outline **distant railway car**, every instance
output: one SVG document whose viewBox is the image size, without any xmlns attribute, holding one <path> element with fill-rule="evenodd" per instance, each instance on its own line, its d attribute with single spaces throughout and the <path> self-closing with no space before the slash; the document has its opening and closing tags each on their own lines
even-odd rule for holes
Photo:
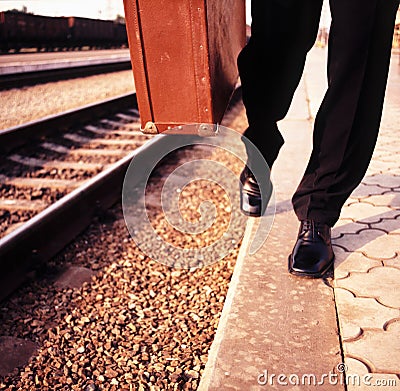
<svg viewBox="0 0 400 391">
<path fill-rule="evenodd" d="M 113 21 L 101 20 L 77 17 L 53 17 L 43 16 L 11 11 L 0 12 L 0 49 L 3 53 L 12 50 L 17 52 L 24 48 L 35 48 L 39 51 L 43 49 L 46 50 L 61 50 L 87 47 L 92 48 L 110 48 L 127 47 L 127 37 L 125 24 Z"/>
<path fill-rule="evenodd" d="M 15 12 L 6 11 L 0 13 L 0 47 L 2 51 L 8 51 L 13 49 L 17 52 L 23 48 L 36 48 L 39 50 L 43 48 L 47 50 L 64 46 L 69 33 L 68 20 L 62 17 L 51 17 Z"/>
<path fill-rule="evenodd" d="M 94 47 L 103 47 L 103 45 L 107 44 L 107 39 L 113 36 L 113 27 L 112 22 L 105 21 L 86 18 L 76 17 L 68 17 L 71 40 L 71 45 L 79 47 L 87 46 Z"/>
<path fill-rule="evenodd" d="M 124 23 L 114 22 L 114 27 L 113 25 L 114 31 L 114 44 L 118 46 L 121 46 L 128 47 L 127 35 L 126 26 Z"/>
</svg>

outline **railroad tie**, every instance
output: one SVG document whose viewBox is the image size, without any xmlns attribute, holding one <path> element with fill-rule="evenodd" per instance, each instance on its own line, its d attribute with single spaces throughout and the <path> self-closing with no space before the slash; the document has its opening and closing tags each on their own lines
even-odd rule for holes
<svg viewBox="0 0 400 391">
<path fill-rule="evenodd" d="M 91 125 L 87 125 L 84 129 L 92 133 L 99 135 L 111 135 L 128 136 L 132 136 L 146 138 L 152 137 L 152 135 L 144 134 L 140 131 L 136 130 L 114 130 L 105 128 L 101 128 L 96 126 Z"/>
<path fill-rule="evenodd" d="M 27 187 L 36 188 L 46 188 L 62 190 L 72 190 L 82 185 L 86 181 L 78 181 L 62 179 L 35 178 L 13 177 L 8 177 L 0 174 L 0 183 L 2 183 L 13 186 L 19 188 Z"/>
<path fill-rule="evenodd" d="M 124 151 L 120 150 L 94 149 L 82 148 L 74 149 L 70 149 L 61 145 L 46 142 L 41 144 L 42 147 L 51 151 L 63 154 L 78 156 L 120 156 L 124 154 Z"/>
<path fill-rule="evenodd" d="M 0 209 L 4 210 L 13 211 L 40 211 L 44 209 L 48 206 L 48 203 L 41 200 L 33 200 L 13 199 L 0 199 Z"/>
<path fill-rule="evenodd" d="M 32 167 L 52 168 L 61 169 L 68 169 L 90 171 L 95 171 L 103 169 L 106 165 L 92 163 L 76 162 L 69 162 L 53 160 L 52 161 L 48 161 L 41 159 L 26 157 L 16 154 L 7 157 L 11 160 L 17 163 Z"/>
<path fill-rule="evenodd" d="M 69 140 L 77 143 L 86 144 L 92 144 L 114 146 L 123 146 L 129 144 L 138 144 L 138 140 L 128 139 L 93 139 L 74 134 L 66 133 L 63 137 Z"/>
</svg>

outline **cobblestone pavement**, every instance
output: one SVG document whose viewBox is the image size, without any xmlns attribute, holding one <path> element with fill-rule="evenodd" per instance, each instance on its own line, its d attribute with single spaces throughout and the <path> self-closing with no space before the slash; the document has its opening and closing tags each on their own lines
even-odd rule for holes
<svg viewBox="0 0 400 391">
<path fill-rule="evenodd" d="M 341 391 L 400 390 L 400 117 L 400 55 L 395 53 L 392 60 L 379 140 L 369 168 L 362 182 L 346 202 L 339 221 L 333 230 L 333 240 L 336 257 L 334 273 L 324 279 L 311 280 L 291 276 L 287 271 L 287 256 L 291 251 L 298 229 L 298 222 L 294 214 L 290 200 L 302 175 L 310 153 L 313 121 L 326 88 L 326 49 L 313 48 L 308 56 L 304 74 L 287 116 L 279 125 L 286 141 L 272 171 L 276 201 L 276 211 L 273 226 L 266 241 L 256 254 L 252 255 L 245 249 L 255 228 L 250 223 L 238 259 L 217 333 L 199 390 L 307 390 L 316 389 Z M 320 383 L 302 383 L 304 376 L 314 376 Z M 280 383 L 274 377 L 277 373 L 285 376 L 286 384 Z M 336 376 L 332 384 L 329 375 Z"/>
<path fill-rule="evenodd" d="M 347 201 L 342 211 L 340 220 L 333 229 L 333 239 L 335 252 L 334 291 L 343 352 L 348 375 L 360 375 L 361 378 L 349 379 L 348 390 L 370 390 L 379 386 L 383 390 L 400 390 L 400 187 L 400 53 L 393 52 L 379 137 L 370 166 L 362 182 Z M 319 72 L 311 72 L 312 68 L 324 66 L 325 58 L 321 49 L 314 49 L 310 54 L 307 65 L 306 80 L 309 96 L 310 115 L 314 118 L 326 86 L 324 75 Z"/>
<path fill-rule="evenodd" d="M 400 66 L 398 54 L 392 57 L 392 61 L 379 139 L 369 168 L 361 184 L 353 193 L 344 206 L 340 220 L 333 231 L 335 250 L 336 254 L 334 288 L 343 352 L 348 374 L 361 374 L 360 385 L 349 382 L 348 390 L 370 390 L 378 387 L 383 390 L 400 390 L 400 194 Z M 365 383 L 362 375 L 368 374 Z"/>
</svg>

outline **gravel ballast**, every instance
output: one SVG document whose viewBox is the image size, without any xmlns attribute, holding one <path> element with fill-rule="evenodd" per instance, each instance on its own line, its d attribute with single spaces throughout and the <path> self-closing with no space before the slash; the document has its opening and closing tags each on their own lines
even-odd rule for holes
<svg viewBox="0 0 400 391">
<path fill-rule="evenodd" d="M 26 389 L 52 390 L 59 389 L 84 389 L 93 383 L 93 389 L 106 390 L 135 389 L 139 390 L 196 389 L 217 327 L 237 252 L 216 264 L 196 270 L 174 269 L 149 259 L 135 246 L 127 231 L 119 207 L 115 207 L 106 218 L 108 222 L 92 226 L 82 238 L 54 261 L 47 266 L 47 278 L 33 283 L 1 308 L 2 335 L 11 335 L 36 342 L 41 347 L 29 365 L 14 377 L 5 378 L 3 386 L 7 385 L 9 390 Z M 52 284 L 49 269 L 60 270 L 61 265 L 83 266 L 95 272 L 93 279 L 79 288 L 57 289 L 57 284 Z"/>
<path fill-rule="evenodd" d="M 241 242 L 234 243 L 230 254 L 220 261 L 201 268 L 185 269 L 172 268 L 149 258 L 136 245 L 128 233 L 119 204 L 110 210 L 98 216 L 97 220 L 68 248 L 39 270 L 32 280 L 0 305 L 0 336 L 32 341 L 38 348 L 31 360 L 0 379 L 0 389 L 9 390 L 163 390 L 196 390 L 208 358 L 208 353 L 216 331 Z M 148 209 L 151 222 L 162 238 L 178 246 L 202 246 L 220 238 L 230 214 L 229 202 L 219 186 L 202 182 L 189 185 L 185 192 L 181 207 L 188 220 L 193 221 L 199 218 L 196 207 L 204 200 L 211 200 L 217 208 L 216 223 L 208 231 L 189 241 L 187 234 L 177 235 L 175 228 L 168 227 L 160 211 L 153 203 Z M 177 152 L 177 156 L 169 157 L 168 164 L 160 165 L 149 184 L 152 198 L 161 191 L 163 181 L 174 166 L 193 158 L 193 150 L 185 149 Z M 199 148 L 196 152 L 207 158 L 216 159 L 238 175 L 243 165 L 230 154 L 219 151 L 215 153 Z M 75 268 L 86 277 L 82 285 L 65 282 L 64 275 Z"/>
<path fill-rule="evenodd" d="M 110 98 L 135 91 L 132 70 L 123 71 L 49 83 L 42 84 L 23 88 L 0 91 L 1 108 L 0 115 L 0 129 L 4 129 L 15 126 L 74 108 Z"/>
</svg>

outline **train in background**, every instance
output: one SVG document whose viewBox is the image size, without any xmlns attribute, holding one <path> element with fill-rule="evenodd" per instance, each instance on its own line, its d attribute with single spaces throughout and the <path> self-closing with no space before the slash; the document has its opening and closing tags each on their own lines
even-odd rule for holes
<svg viewBox="0 0 400 391">
<path fill-rule="evenodd" d="M 7 53 L 11 51 L 18 52 L 22 49 L 27 48 L 33 48 L 39 51 L 71 50 L 80 49 L 86 47 L 91 49 L 102 48 L 117 48 L 128 47 L 127 35 L 126 30 L 125 23 L 114 21 L 94 19 L 79 17 L 52 17 L 12 11 L 4 11 L 0 13 L 0 52 Z"/>
</svg>

